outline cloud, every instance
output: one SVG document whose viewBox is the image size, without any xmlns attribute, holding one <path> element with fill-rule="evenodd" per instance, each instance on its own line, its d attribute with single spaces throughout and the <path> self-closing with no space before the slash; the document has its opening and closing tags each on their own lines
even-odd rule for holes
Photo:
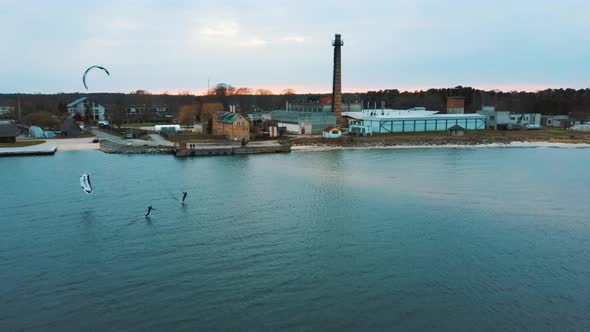
<svg viewBox="0 0 590 332">
<path fill-rule="evenodd" d="M 300 44 L 304 43 L 306 41 L 305 37 L 297 35 L 289 35 L 282 38 L 281 37 L 281 41 L 286 42 L 292 42 Z"/>
<path fill-rule="evenodd" d="M 239 27 L 236 21 L 227 20 L 208 25 L 200 29 L 199 32 L 201 39 L 206 40 L 215 40 L 235 38 L 238 36 L 239 31 Z"/>
<path fill-rule="evenodd" d="M 249 39 L 239 42 L 238 45 L 242 47 L 262 47 L 267 45 L 268 43 L 268 41 L 263 39 L 257 38 L 251 38 L 253 39 Z"/>
</svg>

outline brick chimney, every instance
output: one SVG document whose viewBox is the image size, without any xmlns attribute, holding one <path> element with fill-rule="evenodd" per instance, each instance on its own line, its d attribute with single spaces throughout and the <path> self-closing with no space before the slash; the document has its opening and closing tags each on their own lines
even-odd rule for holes
<svg viewBox="0 0 590 332">
<path fill-rule="evenodd" d="M 335 39 L 332 43 L 334 47 L 334 60 L 333 81 L 332 104 L 332 112 L 334 112 L 336 116 L 337 125 L 342 127 L 342 98 L 341 75 L 341 47 L 343 44 L 340 34 L 336 34 Z"/>
</svg>

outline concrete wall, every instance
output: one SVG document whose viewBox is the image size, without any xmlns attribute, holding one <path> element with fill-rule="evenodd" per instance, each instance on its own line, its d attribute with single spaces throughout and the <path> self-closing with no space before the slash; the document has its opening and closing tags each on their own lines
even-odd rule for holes
<svg viewBox="0 0 590 332">
<path fill-rule="evenodd" d="M 324 128 L 336 126 L 336 117 L 334 113 L 330 112 L 289 112 L 280 110 L 282 111 L 275 111 L 271 112 L 271 116 L 272 120 L 283 124 L 288 128 L 296 128 L 292 126 L 287 126 L 285 124 L 295 125 L 301 128 L 305 128 L 305 133 L 321 134 L 321 132 Z"/>
</svg>

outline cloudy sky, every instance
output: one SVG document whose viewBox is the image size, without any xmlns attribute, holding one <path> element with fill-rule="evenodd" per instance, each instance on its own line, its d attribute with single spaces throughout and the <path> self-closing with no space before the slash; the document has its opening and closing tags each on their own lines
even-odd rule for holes
<svg viewBox="0 0 590 332">
<path fill-rule="evenodd" d="M 136 0 L 0 0 L 0 92 L 71 92 L 83 90 L 81 75 L 85 68 L 94 64 L 104 65 L 112 72 L 110 78 L 95 71 L 89 79 L 90 91 L 127 91 L 144 89 L 156 92 L 205 91 L 210 78 L 211 85 L 223 82 L 239 87 L 266 88 L 279 92 L 288 87 L 300 92 L 321 92 L 331 90 L 332 60 L 331 41 L 336 33 L 341 33 L 343 40 L 343 90 L 351 91 L 393 88 L 410 90 L 461 85 L 504 90 L 534 90 L 550 87 L 586 88 L 590 86 L 590 0 L 446 0 L 375 0 L 355 1 L 333 0 L 230 0 L 172 0 L 168 1 Z"/>
</svg>

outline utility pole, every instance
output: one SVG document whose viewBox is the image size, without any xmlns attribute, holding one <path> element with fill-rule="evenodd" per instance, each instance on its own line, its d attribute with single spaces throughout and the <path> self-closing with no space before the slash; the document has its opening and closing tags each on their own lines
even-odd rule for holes
<svg viewBox="0 0 590 332">
<path fill-rule="evenodd" d="M 18 117 L 18 121 L 21 122 L 22 122 L 21 105 L 20 99 L 20 95 L 18 95 L 17 97 L 17 101 Z"/>
</svg>

